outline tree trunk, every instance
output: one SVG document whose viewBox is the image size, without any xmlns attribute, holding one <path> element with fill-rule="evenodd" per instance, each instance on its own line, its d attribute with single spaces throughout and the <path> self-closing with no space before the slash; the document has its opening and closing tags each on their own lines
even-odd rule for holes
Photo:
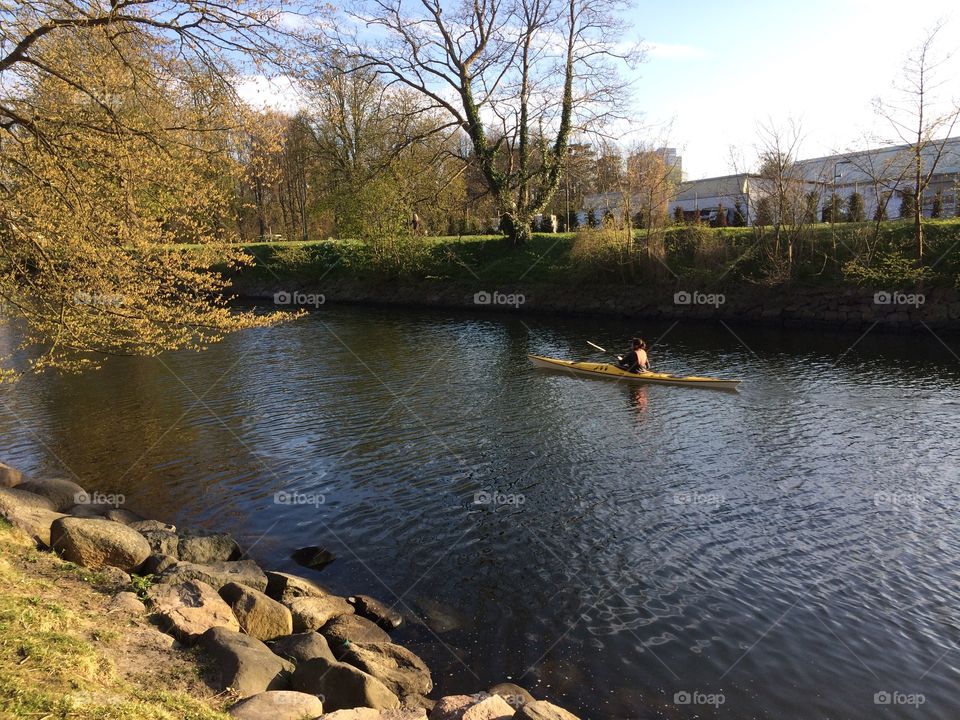
<svg viewBox="0 0 960 720">
<path fill-rule="evenodd" d="M 518 246 L 527 244 L 531 238 L 531 225 L 532 217 L 528 216 L 524 217 L 519 214 L 509 213 L 505 213 L 503 217 L 507 236 L 512 245 Z"/>
</svg>

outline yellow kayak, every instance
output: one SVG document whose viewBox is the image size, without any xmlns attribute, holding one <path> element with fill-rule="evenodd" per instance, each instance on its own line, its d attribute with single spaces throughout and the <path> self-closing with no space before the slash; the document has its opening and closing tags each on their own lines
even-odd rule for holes
<svg viewBox="0 0 960 720">
<path fill-rule="evenodd" d="M 576 374 L 611 379 L 660 384 L 689 386 L 729 390 L 736 390 L 741 380 L 711 378 L 696 376 L 678 376 L 664 373 L 650 372 L 633 373 L 608 363 L 568 361 L 535 355 L 528 355 L 529 359 L 538 367 L 571 372 Z"/>
</svg>

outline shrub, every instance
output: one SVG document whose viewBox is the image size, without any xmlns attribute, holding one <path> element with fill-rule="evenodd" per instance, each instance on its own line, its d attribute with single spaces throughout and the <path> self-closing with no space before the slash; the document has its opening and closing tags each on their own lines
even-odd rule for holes
<svg viewBox="0 0 960 720">
<path fill-rule="evenodd" d="M 848 220 L 851 222 L 863 222 L 865 219 L 865 208 L 863 196 L 859 192 L 855 192 L 848 197 Z"/>
<path fill-rule="evenodd" d="M 685 221 L 685 217 L 683 209 L 681 206 L 678 205 L 674 207 L 673 214 L 673 219 L 676 224 L 683 224 Z"/>
<path fill-rule="evenodd" d="M 899 211 L 899 218 L 912 218 L 914 215 L 916 204 L 914 194 L 914 190 L 912 187 L 908 187 L 899 193 L 901 198 L 901 203 Z"/>
<path fill-rule="evenodd" d="M 938 190 L 935 194 L 932 202 L 931 213 L 930 217 L 934 219 L 940 219 L 943 215 L 943 198 L 942 191 Z"/>
<path fill-rule="evenodd" d="M 757 201 L 755 209 L 754 225 L 761 226 L 768 226 L 773 224 L 773 211 L 771 201 L 769 197 L 762 197 Z"/>
<path fill-rule="evenodd" d="M 738 197 L 734 203 L 734 213 L 732 226 L 736 227 L 745 227 L 747 223 L 743 207 Z"/>
<path fill-rule="evenodd" d="M 607 275 L 621 272 L 630 261 L 631 245 L 628 234 L 610 227 L 602 228 L 584 228 L 577 231 L 570 252 L 571 263 L 584 275 Z"/>
</svg>

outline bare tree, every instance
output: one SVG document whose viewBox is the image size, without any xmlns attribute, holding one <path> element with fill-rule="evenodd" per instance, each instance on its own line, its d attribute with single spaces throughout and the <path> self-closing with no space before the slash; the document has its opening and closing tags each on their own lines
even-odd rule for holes
<svg viewBox="0 0 960 720">
<path fill-rule="evenodd" d="M 330 23 L 332 39 L 340 51 L 361 59 L 360 67 L 372 69 L 388 81 L 411 88 L 448 116 L 450 126 L 467 133 L 480 174 L 496 201 L 512 242 L 519 244 L 529 239 L 532 217 L 544 209 L 559 186 L 571 136 L 594 129 L 618 115 L 626 98 L 626 86 L 617 73 L 619 65 L 640 59 L 638 50 L 623 46 L 624 27 L 619 15 L 625 0 L 463 0 L 455 5 L 434 0 L 358 0 L 344 19 Z M 365 27 L 366 37 L 381 39 L 362 41 L 358 34 Z"/>
<path fill-rule="evenodd" d="M 880 116 L 887 120 L 900 141 L 908 147 L 912 180 L 914 237 L 917 260 L 922 264 L 924 252 L 923 220 L 923 196 L 942 158 L 946 143 L 960 119 L 960 100 L 944 101 L 941 96 L 944 88 L 955 79 L 944 71 L 952 55 L 936 53 L 937 37 L 945 25 L 941 20 L 935 24 L 920 44 L 908 57 L 904 65 L 902 79 L 894 86 L 895 96 L 890 100 L 875 99 L 875 109 Z"/>
</svg>

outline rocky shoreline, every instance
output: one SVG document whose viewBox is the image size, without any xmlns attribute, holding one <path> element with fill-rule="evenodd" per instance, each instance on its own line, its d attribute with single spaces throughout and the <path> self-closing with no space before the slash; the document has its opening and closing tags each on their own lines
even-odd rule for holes
<svg viewBox="0 0 960 720">
<path fill-rule="evenodd" d="M 401 615 L 374 598 L 363 595 L 341 597 L 308 578 L 284 572 L 266 571 L 245 555 L 230 535 L 185 532 L 161 521 L 144 518 L 66 479 L 32 478 L 0 462 L 0 516 L 30 536 L 39 548 L 50 550 L 69 562 L 110 575 L 119 587 L 130 588 L 116 593 L 110 606 L 148 617 L 159 629 L 173 637 L 178 648 L 199 647 L 215 668 L 209 682 L 214 690 L 237 698 L 227 713 L 239 720 L 575 720 L 576 716 L 509 682 L 473 694 L 430 698 L 433 686 L 430 670 L 414 652 L 391 641 L 389 633 L 405 622 Z"/>
<path fill-rule="evenodd" d="M 891 332 L 960 332 L 960 291 L 948 288 L 913 289 L 909 288 L 874 289 L 870 288 L 796 285 L 775 287 L 747 286 L 712 288 L 678 287 L 674 288 L 583 283 L 572 286 L 525 284 L 495 287 L 480 281 L 469 286 L 439 279 L 407 282 L 328 279 L 318 281 L 297 277 L 281 277 L 269 282 L 245 277 L 242 272 L 233 278 L 232 290 L 238 298 L 250 301 L 266 301 L 283 309 L 314 309 L 326 304 L 347 303 L 477 310 L 519 314 L 528 312 L 594 316 L 598 315 L 668 321 L 691 320 L 799 328 L 862 330 L 874 326 Z M 311 303 L 296 303 L 297 298 L 313 298 Z M 288 302 L 274 302 L 278 295 Z"/>
</svg>

